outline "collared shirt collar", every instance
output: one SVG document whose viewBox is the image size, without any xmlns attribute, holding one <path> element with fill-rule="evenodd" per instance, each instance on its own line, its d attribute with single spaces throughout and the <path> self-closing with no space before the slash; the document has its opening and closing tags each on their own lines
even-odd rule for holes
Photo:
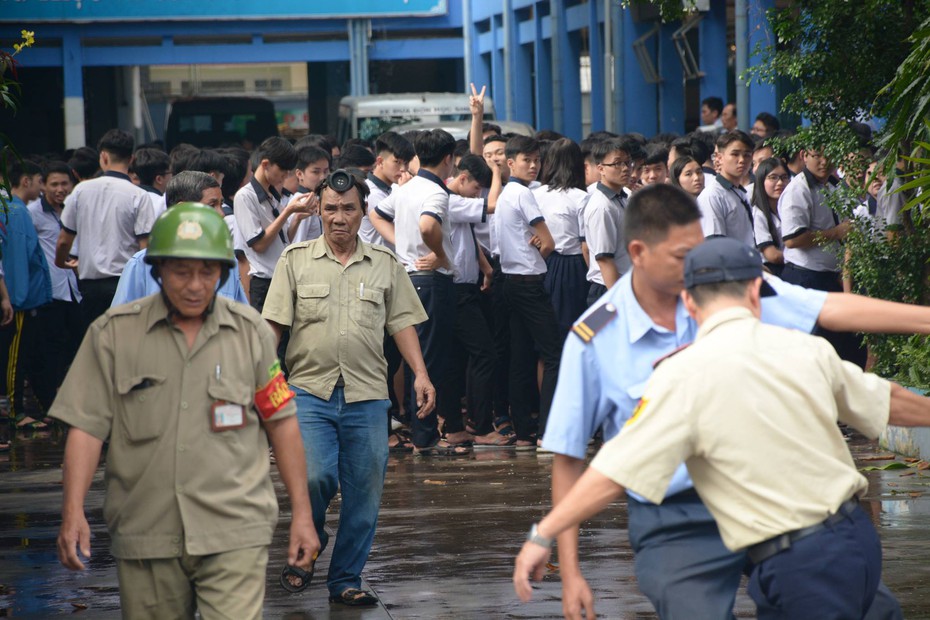
<svg viewBox="0 0 930 620">
<path fill-rule="evenodd" d="M 445 183 L 441 178 L 429 171 L 422 168 L 418 171 L 417 176 L 422 177 L 439 185 L 447 194 L 451 194 Z"/>
<path fill-rule="evenodd" d="M 368 172 L 367 179 L 373 183 L 377 187 L 390 195 L 392 187 L 381 179 L 371 172 Z"/>
<path fill-rule="evenodd" d="M 313 192 L 314 190 L 309 189 L 301 185 L 298 185 L 297 189 L 297 193 L 302 193 L 304 194 Z"/>
<path fill-rule="evenodd" d="M 529 183 L 513 176 L 511 176 L 508 181 L 509 184 L 511 182 L 519 184 L 525 187 L 529 187 Z"/>
<path fill-rule="evenodd" d="M 810 188 L 814 188 L 823 185 L 831 185 L 835 186 L 839 184 L 840 180 L 832 174 L 823 182 L 820 181 L 805 167 L 802 172 Z"/>
<path fill-rule="evenodd" d="M 46 196 L 43 194 L 40 198 L 40 203 L 42 208 L 44 212 L 51 213 L 56 213 L 54 208 L 47 200 Z"/>
<path fill-rule="evenodd" d="M 717 181 L 725 190 L 737 189 L 742 191 L 745 193 L 745 188 L 741 185 L 735 184 L 726 179 L 724 175 L 719 174 L 715 176 Z"/>
<path fill-rule="evenodd" d="M 262 185 L 257 180 L 254 176 L 250 181 L 251 186 L 255 192 L 259 202 L 263 202 L 267 199 L 269 199 L 269 193 L 270 191 L 271 196 L 277 201 L 282 200 L 280 195 L 273 186 L 269 186 L 269 192 L 266 191 Z"/>
<path fill-rule="evenodd" d="M 150 193 L 153 193 L 159 196 L 164 196 L 163 192 L 162 192 L 155 188 L 151 186 L 143 184 L 140 183 L 139 187 Z"/>
<path fill-rule="evenodd" d="M 112 170 L 104 172 L 102 176 L 110 177 L 115 178 L 122 179 L 131 182 L 131 177 L 127 174 Z"/>
<path fill-rule="evenodd" d="M 705 320 L 698 330 L 696 340 L 706 336 L 717 328 L 726 323 L 742 320 L 751 320 L 756 318 L 750 309 L 740 306 L 725 309 L 717 312 Z"/>
<path fill-rule="evenodd" d="M 624 198 L 625 196 L 622 190 L 616 191 L 606 186 L 602 182 L 598 181 L 596 185 L 597 190 L 606 196 L 609 200 L 620 199 Z"/>
<path fill-rule="evenodd" d="M 146 331 L 149 332 L 160 322 L 164 322 L 170 326 L 170 320 L 167 306 L 164 300 L 164 293 L 160 291 L 154 295 L 155 299 L 147 308 L 146 325 Z M 226 326 L 238 330 L 238 326 L 232 317 L 223 312 L 221 317 L 216 311 L 216 300 L 214 300 L 214 309 L 207 316 L 201 328 L 204 335 L 208 337 L 213 335 L 219 326 Z"/>
<path fill-rule="evenodd" d="M 639 303 L 632 288 L 632 279 L 634 267 L 619 280 L 615 286 L 618 292 L 614 297 L 622 307 L 620 311 L 626 317 L 629 333 L 629 341 L 631 345 L 647 335 L 650 331 L 667 332 L 668 330 L 656 324 Z M 689 323 L 689 317 L 683 303 L 678 299 L 676 307 L 676 334 L 682 334 L 687 330 Z"/>
<path fill-rule="evenodd" d="M 340 262 L 333 252 L 325 238 L 321 236 L 317 242 L 311 246 L 312 250 L 311 256 L 315 259 L 319 259 L 325 256 L 336 262 Z M 346 267 L 356 262 L 360 262 L 365 258 L 371 258 L 371 248 L 359 238 L 357 236 L 357 246 L 355 252 Z"/>
</svg>

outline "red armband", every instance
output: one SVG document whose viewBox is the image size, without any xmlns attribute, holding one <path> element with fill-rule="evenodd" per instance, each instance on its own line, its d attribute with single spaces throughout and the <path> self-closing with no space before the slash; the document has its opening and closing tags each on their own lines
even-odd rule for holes
<svg viewBox="0 0 930 620">
<path fill-rule="evenodd" d="M 283 408 L 287 403 L 295 397 L 295 393 L 291 391 L 284 377 L 283 372 L 278 371 L 265 386 L 256 392 L 254 400 L 255 406 L 262 419 L 268 419 Z"/>
</svg>

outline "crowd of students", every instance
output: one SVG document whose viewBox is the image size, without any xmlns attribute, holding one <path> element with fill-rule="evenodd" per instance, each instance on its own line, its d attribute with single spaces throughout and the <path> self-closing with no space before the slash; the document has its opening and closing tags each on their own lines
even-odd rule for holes
<svg viewBox="0 0 930 620">
<path fill-rule="evenodd" d="M 384 341 L 393 406 L 391 449 L 459 455 L 484 446 L 538 449 L 558 375 L 561 346 L 578 317 L 631 267 L 622 228 L 628 198 L 642 187 L 669 182 L 695 197 L 701 209 L 705 236 L 731 236 L 760 249 L 770 270 L 797 284 L 829 291 L 841 290 L 839 244 L 849 227 L 823 200 L 839 184 L 834 167 L 815 151 L 775 153 L 769 139 L 779 133 L 771 115 L 759 115 L 752 135 L 718 125 L 719 117 L 691 134 L 623 135 L 595 131 L 579 143 L 547 130 L 532 136 L 502 134 L 499 127 L 483 120 L 482 96 L 472 98 L 472 129 L 467 140 L 455 140 L 445 131 L 388 132 L 372 142 L 352 138 L 340 146 L 330 137 L 312 134 L 295 142 L 272 136 L 251 153 L 237 147 L 204 149 L 182 144 L 167 153 L 156 143 L 135 147 L 131 135 L 114 128 L 92 149 L 86 146 L 68 155 L 13 161 L 9 171 L 9 215 L 0 230 L 2 252 L 0 362 L 6 371 L 0 384 L 5 412 L 17 430 L 42 430 L 51 423 L 44 418 L 87 326 L 109 307 L 150 291 L 141 254 L 155 219 L 177 200 L 165 195 L 170 180 L 188 171 L 194 194 L 223 214 L 233 239 L 240 270 L 226 293 L 261 310 L 279 257 L 288 244 L 315 239 L 323 233 L 315 188 L 335 169 L 346 169 L 365 178 L 370 191 L 360 238 L 393 249 L 413 281 L 431 320 L 417 329 L 431 378 L 438 389 L 437 422 L 417 421 L 399 357 L 389 338 Z M 863 197 L 862 213 L 893 224 L 897 197 L 874 182 Z M 862 353 L 850 337 L 830 335 L 845 357 L 858 360 Z M 26 412 L 24 398 L 26 383 L 37 398 L 39 413 Z"/>
</svg>

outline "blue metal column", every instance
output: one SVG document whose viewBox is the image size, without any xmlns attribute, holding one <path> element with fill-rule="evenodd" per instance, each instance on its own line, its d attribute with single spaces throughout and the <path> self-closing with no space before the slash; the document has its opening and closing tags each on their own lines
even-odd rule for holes
<svg viewBox="0 0 930 620">
<path fill-rule="evenodd" d="M 604 68 L 601 24 L 598 19 L 598 8 L 600 3 L 594 0 L 588 0 L 588 34 L 591 80 L 591 89 L 589 101 L 591 106 L 591 131 L 604 130 L 604 86 L 603 82 Z"/>
<path fill-rule="evenodd" d="M 503 51 L 505 106 L 505 120 L 514 120 L 516 112 L 514 87 L 515 67 L 516 62 L 515 57 L 518 52 L 516 48 L 515 16 L 513 12 L 513 5 L 512 0 L 503 0 L 502 18 L 503 40 Z"/>
<path fill-rule="evenodd" d="M 474 68 L 476 55 L 476 35 L 473 21 L 471 15 L 471 0 L 463 0 L 462 5 L 462 27 L 463 49 L 464 82 L 463 86 L 466 92 L 470 92 L 469 83 L 474 83 Z"/>
<path fill-rule="evenodd" d="M 623 15 L 620 3 L 616 2 L 611 2 L 610 18 L 613 26 L 611 30 L 613 40 L 612 44 L 614 61 L 613 72 L 614 87 L 612 94 L 612 102 L 614 117 L 614 132 L 621 133 L 626 132 L 626 119 L 624 90 L 625 86 L 624 73 L 627 51 L 627 39 L 624 32 Z"/>
<path fill-rule="evenodd" d="M 491 38 L 492 42 L 491 55 L 491 95 L 495 101 L 495 105 L 497 118 L 507 118 L 506 113 L 506 94 L 503 45 L 501 29 L 498 24 L 498 20 L 500 16 L 495 14 L 491 16 L 490 20 L 491 24 Z"/>
<path fill-rule="evenodd" d="M 563 134 L 575 140 L 582 140 L 582 108 L 580 74 L 581 37 L 579 32 L 574 32 L 567 36 L 567 44 L 563 53 L 561 70 L 563 88 L 562 93 L 564 105 L 563 112 Z"/>
<path fill-rule="evenodd" d="M 775 7 L 775 0 L 754 0 L 751 4 L 749 10 L 749 51 L 751 55 L 749 62 L 750 67 L 759 64 L 762 60 L 761 55 L 753 53 L 758 44 L 765 46 L 774 43 L 774 37 L 767 18 L 767 11 Z M 749 85 L 749 108 L 747 118 L 750 128 L 759 112 L 768 112 L 777 116 L 778 110 L 778 104 L 775 86 L 771 84 L 762 84 L 754 82 Z"/>
<path fill-rule="evenodd" d="M 361 19 L 348 20 L 349 47 L 350 57 L 350 94 L 354 96 L 364 96 L 369 94 L 369 77 L 368 34 L 371 20 Z"/>
<path fill-rule="evenodd" d="M 552 61 L 549 41 L 545 38 L 548 33 L 544 31 L 543 20 L 537 9 L 534 13 L 534 72 L 536 77 L 534 86 L 535 94 L 534 127 L 538 129 L 549 129 L 554 127 L 553 120 L 553 82 L 551 69 Z"/>
<path fill-rule="evenodd" d="M 658 86 L 659 92 L 659 117 L 658 132 L 671 132 L 684 133 L 684 78 L 682 65 L 671 35 L 680 27 L 680 23 L 662 25 L 658 35 L 659 41 L 659 59 L 658 68 L 663 80 Z"/>
<path fill-rule="evenodd" d="M 80 37 L 76 28 L 72 27 L 62 36 L 62 56 L 64 96 L 65 149 L 73 149 L 85 146 L 86 142 L 85 113 L 84 105 L 82 52 Z"/>
<path fill-rule="evenodd" d="M 746 0 L 735 0 L 735 37 L 736 57 L 735 68 L 736 90 L 736 102 L 738 126 L 739 130 L 748 131 L 750 124 L 748 120 L 749 116 L 749 93 L 748 86 L 742 76 L 747 69 L 749 57 L 747 23 L 747 16 L 748 12 Z"/>
<path fill-rule="evenodd" d="M 649 30 L 653 24 L 635 24 L 631 10 L 627 8 L 623 10 L 622 24 L 625 42 L 622 54 L 628 58 L 623 67 L 623 86 L 625 101 L 625 123 L 623 128 L 625 132 L 638 132 L 648 136 L 655 134 L 658 126 L 657 99 L 657 85 L 647 83 L 635 55 L 633 48 L 633 42 Z M 651 50 L 654 43 L 654 38 L 647 43 L 647 47 Z M 656 66 L 661 72 L 661 66 Z"/>
<path fill-rule="evenodd" d="M 716 96 L 726 101 L 727 97 L 727 22 L 726 3 L 721 1 L 712 1 L 710 11 L 706 13 L 699 27 L 700 37 L 699 64 L 705 75 L 701 80 L 700 95 L 702 100 L 711 96 Z"/>
<path fill-rule="evenodd" d="M 563 56 L 568 53 L 568 37 L 565 25 L 565 9 L 563 0 L 550 0 L 550 19 L 551 62 L 552 90 L 552 102 L 553 118 L 552 129 L 557 132 L 563 134 L 567 132 L 565 125 L 565 104 L 564 97 L 565 89 L 563 85 Z"/>
</svg>

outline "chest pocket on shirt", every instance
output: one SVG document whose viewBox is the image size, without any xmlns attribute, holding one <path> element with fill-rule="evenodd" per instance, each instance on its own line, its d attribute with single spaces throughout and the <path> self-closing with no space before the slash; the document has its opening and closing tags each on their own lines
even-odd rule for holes
<svg viewBox="0 0 930 620">
<path fill-rule="evenodd" d="M 372 328 L 375 327 L 381 314 L 383 313 L 384 295 L 383 289 L 371 288 L 366 288 L 360 291 L 359 289 L 353 317 L 360 326 Z"/>
<path fill-rule="evenodd" d="M 130 442 L 143 442 L 158 438 L 164 430 L 170 412 L 166 410 L 168 403 L 166 398 L 168 388 L 165 384 L 166 377 L 148 374 L 117 376 L 116 387 L 122 407 L 119 418 Z"/>
<path fill-rule="evenodd" d="M 328 313 L 328 306 L 330 291 L 330 286 L 325 284 L 318 285 L 297 285 L 296 290 L 297 295 L 296 306 L 296 319 L 302 322 L 309 323 L 319 322 L 326 320 Z"/>
<path fill-rule="evenodd" d="M 207 388 L 207 392 L 211 401 L 210 405 L 217 401 L 224 401 L 230 404 L 243 406 L 243 418 L 246 429 L 251 422 L 250 417 L 252 409 L 254 390 L 248 384 L 225 378 L 217 379 L 211 375 Z M 226 442 L 238 443 L 238 431 L 243 429 L 230 429 L 214 434 L 222 437 Z M 212 411 L 204 411 L 205 420 L 209 420 Z"/>
</svg>

